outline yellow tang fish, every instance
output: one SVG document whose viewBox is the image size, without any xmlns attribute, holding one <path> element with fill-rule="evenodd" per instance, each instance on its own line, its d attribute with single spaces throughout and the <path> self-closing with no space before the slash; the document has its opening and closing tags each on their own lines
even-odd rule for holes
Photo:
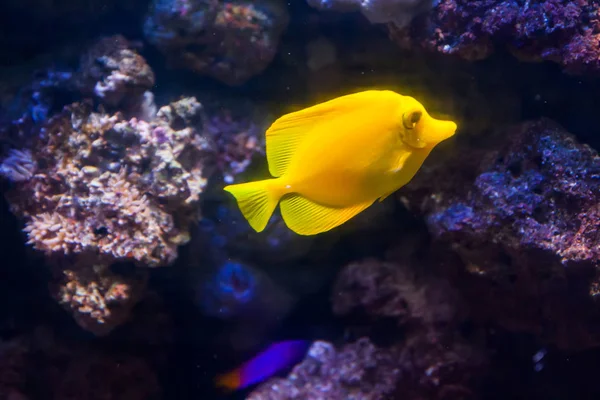
<svg viewBox="0 0 600 400">
<path fill-rule="evenodd" d="M 279 201 L 283 220 L 290 229 L 300 235 L 312 235 L 324 232 L 341 225 L 373 204 L 377 199 L 382 200 L 410 181 L 431 151 L 438 143 L 453 136 L 457 128 L 455 122 L 433 119 L 416 99 L 387 90 L 370 90 L 344 96 L 298 111 L 287 114 L 276 120 L 266 132 L 266 153 L 270 173 L 276 178 L 226 186 L 224 189 L 235 197 L 242 213 L 254 230 L 258 232 L 264 230 Z"/>
</svg>

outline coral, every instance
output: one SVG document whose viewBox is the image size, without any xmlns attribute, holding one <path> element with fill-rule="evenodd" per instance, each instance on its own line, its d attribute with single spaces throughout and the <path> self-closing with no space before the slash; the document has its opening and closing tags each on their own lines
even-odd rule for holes
<svg viewBox="0 0 600 400">
<path fill-rule="evenodd" d="M 341 0 L 307 0 L 308 4 L 316 8 L 324 10 L 351 11 L 356 10 L 360 10 L 371 23 L 391 23 L 395 26 L 401 28 L 409 25 L 413 18 L 418 15 L 429 10 L 436 5 L 441 0 Z"/>
<path fill-rule="evenodd" d="M 32 178 L 36 168 L 36 166 L 31 153 L 28 149 L 21 150 L 11 149 L 7 156 L 0 166 L 0 175 L 4 176 L 7 179 L 13 181 L 26 181 Z"/>
<path fill-rule="evenodd" d="M 136 119 L 123 120 L 120 113 L 112 115 L 93 112 L 87 103 L 75 103 L 39 126 L 29 137 L 36 137 L 30 149 L 12 150 L 0 165 L 0 172 L 14 184 L 7 194 L 13 213 L 25 220 L 25 231 L 30 245 L 47 255 L 55 273 L 52 291 L 55 297 L 74 317 L 83 328 L 97 334 L 105 334 L 126 320 L 132 307 L 140 298 L 145 281 L 143 276 L 125 277 L 110 271 L 111 264 L 126 262 L 153 267 L 172 263 L 177 258 L 177 247 L 189 240 L 189 225 L 197 219 L 199 197 L 206 184 L 205 165 L 212 156 L 210 144 L 202 135 L 201 105 L 193 98 L 186 98 L 159 109 L 156 118 L 148 122 Z"/>
<path fill-rule="evenodd" d="M 305 399 L 343 399 L 360 398 L 366 400 L 384 399 L 393 392 L 401 372 L 397 367 L 398 352 L 393 349 L 380 349 L 376 347 L 365 337 L 354 343 L 348 344 L 338 351 L 331 343 L 321 341 L 313 342 L 304 361 L 295 367 L 286 379 L 278 378 L 273 379 L 263 384 L 248 396 L 248 400 Z"/>
<path fill-rule="evenodd" d="M 80 265 L 72 265 L 65 269 L 56 268 L 55 279 L 52 285 L 53 295 L 59 303 L 72 314 L 78 324 L 84 329 L 98 335 L 105 335 L 127 320 L 133 307 L 139 300 L 144 292 L 147 272 L 138 268 L 134 273 L 126 275 L 113 272 L 107 264 L 88 265 L 84 257 L 77 261 Z"/>
<path fill-rule="evenodd" d="M 409 28 L 399 29 L 390 24 L 390 32 L 393 39 L 403 47 L 421 47 L 444 54 L 454 54 L 469 60 L 483 59 L 493 53 L 497 43 L 503 43 L 522 60 L 535 61 L 547 60 L 556 62 L 563 66 L 566 72 L 578 74 L 600 72 L 600 46 L 598 46 L 598 5 L 596 1 L 588 0 L 573 1 L 549 0 L 532 2 L 526 1 L 492 0 L 474 2 L 467 0 L 442 0 L 436 8 Z"/>
<path fill-rule="evenodd" d="M 144 104 L 145 99 L 144 94 L 154 86 L 155 80 L 154 73 L 143 57 L 137 54 L 132 44 L 120 35 L 103 38 L 96 43 L 82 56 L 79 69 L 76 76 L 78 88 L 83 95 L 97 98 L 104 104 L 121 110 L 138 109 Z"/>
<path fill-rule="evenodd" d="M 202 279 L 203 283 L 198 291 L 200 304 L 206 314 L 218 316 L 225 319 L 233 317 L 253 319 L 259 317 L 265 317 L 269 314 L 275 314 L 277 319 L 289 309 L 292 300 L 288 294 L 275 284 L 266 273 L 254 267 L 236 262 L 229 261 L 218 267 L 214 274 L 207 279 Z"/>
<path fill-rule="evenodd" d="M 31 151 L 37 167 L 36 173 L 28 180 L 17 182 L 9 196 L 13 212 L 25 219 L 30 244 L 44 252 L 64 255 L 90 253 L 116 260 L 129 260 L 152 266 L 170 264 L 177 257 L 177 246 L 188 241 L 188 224 L 197 217 L 195 206 L 206 183 L 206 178 L 203 174 L 203 164 L 209 153 L 207 142 L 200 136 L 201 122 L 198 115 L 202 106 L 193 99 L 183 99 L 176 103 L 161 108 L 155 120 L 148 122 L 136 119 L 122 120 L 120 114 L 110 115 L 91 112 L 86 104 L 74 104 L 39 128 L 39 137 Z"/>
<path fill-rule="evenodd" d="M 126 118 L 135 117 L 149 121 L 155 117 L 156 111 L 152 89 L 155 80 L 153 71 L 142 56 L 136 51 L 139 46 L 120 35 L 115 35 L 100 39 L 84 52 L 78 68 L 73 70 L 65 67 L 59 69 L 44 59 L 37 61 L 34 70 L 30 72 L 15 71 L 11 74 L 19 74 L 27 76 L 28 82 L 22 82 L 26 78 L 11 79 L 12 87 L 7 88 L 7 98 L 0 102 L 0 139 L 11 142 L 16 147 L 28 145 L 35 131 L 34 125 L 44 123 L 47 119 L 60 112 L 68 104 L 90 98 L 112 111 L 120 111 Z"/>
<path fill-rule="evenodd" d="M 412 233 L 414 240 L 406 240 L 408 235 L 389 249 L 386 262 L 372 258 L 349 264 L 341 270 L 331 291 L 333 311 L 346 326 L 345 338 L 360 337 L 356 342 L 346 344 L 337 349 L 330 343 L 315 342 L 304 361 L 295 367 L 286 379 L 276 378 L 264 383 L 250 395 L 249 399 L 300 399 L 313 398 L 332 399 L 347 398 L 380 399 L 396 398 L 417 399 L 431 398 L 466 399 L 476 398 L 475 392 L 488 367 L 487 355 L 473 338 L 462 336 L 460 326 L 466 319 L 465 305 L 450 278 L 453 274 L 443 275 L 448 266 L 442 264 L 443 257 L 423 257 L 422 250 L 429 247 L 425 236 Z"/>
<path fill-rule="evenodd" d="M 287 26 L 288 16 L 285 2 L 278 0 L 250 1 L 246 0 L 224 1 L 202 0 L 153 0 L 144 27 L 145 35 L 148 41 L 157 47 L 166 57 L 171 65 L 184 68 L 213 77 L 230 85 L 238 85 L 264 70 L 275 56 L 280 36 Z"/>
<path fill-rule="evenodd" d="M 599 344 L 600 334 L 595 323 L 600 313 L 594 301 L 599 255 L 598 207 L 600 188 L 600 158 L 595 150 L 579 143 L 559 125 L 546 119 L 524 123 L 501 131 L 495 139 L 490 139 L 489 148 L 463 148 L 457 151 L 458 156 L 439 166 L 426 169 L 409 184 L 403 194 L 403 201 L 413 209 L 424 214 L 431 233 L 443 242 L 449 242 L 473 276 L 464 282 L 464 292 L 472 297 L 474 307 L 484 319 L 492 318 L 511 330 L 525 330 L 542 336 L 543 340 L 553 342 L 564 348 L 584 348 Z"/>
</svg>

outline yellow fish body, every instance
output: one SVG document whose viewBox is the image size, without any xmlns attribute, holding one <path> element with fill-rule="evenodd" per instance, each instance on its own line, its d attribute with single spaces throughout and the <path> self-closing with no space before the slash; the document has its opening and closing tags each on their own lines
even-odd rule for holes
<svg viewBox="0 0 600 400">
<path fill-rule="evenodd" d="M 287 114 L 276 120 L 266 132 L 266 151 L 269 170 L 274 179 L 230 185 L 223 188 L 235 197 L 243 215 L 257 232 L 263 231 L 279 202 L 284 223 L 293 231 L 301 235 L 313 235 L 327 231 L 344 223 L 371 205 L 378 199 L 382 200 L 410 181 L 431 151 L 438 143 L 454 135 L 457 128 L 455 122 L 438 120 L 431 117 L 416 99 L 390 91 L 370 90 L 344 96 L 298 111 Z"/>
</svg>

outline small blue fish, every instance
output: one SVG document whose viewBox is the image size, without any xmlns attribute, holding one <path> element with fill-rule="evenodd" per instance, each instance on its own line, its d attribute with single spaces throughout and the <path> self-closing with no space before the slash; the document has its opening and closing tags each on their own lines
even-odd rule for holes
<svg viewBox="0 0 600 400">
<path fill-rule="evenodd" d="M 235 369 L 227 373 L 220 375 L 215 379 L 216 385 L 230 391 L 238 390 L 260 382 L 289 367 L 297 363 L 303 359 L 310 345 L 310 341 L 300 340 L 293 340 L 275 343 L 252 359 Z"/>
</svg>

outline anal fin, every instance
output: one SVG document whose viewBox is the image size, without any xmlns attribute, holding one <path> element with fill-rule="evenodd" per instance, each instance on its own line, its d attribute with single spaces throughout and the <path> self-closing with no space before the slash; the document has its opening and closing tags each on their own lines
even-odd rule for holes
<svg viewBox="0 0 600 400">
<path fill-rule="evenodd" d="M 282 216 L 286 224 L 291 230 L 300 235 L 313 235 L 328 231 L 346 222 L 370 206 L 374 200 L 344 208 L 333 208 L 316 203 L 297 194 L 293 194 L 282 198 L 280 205 Z"/>
</svg>

